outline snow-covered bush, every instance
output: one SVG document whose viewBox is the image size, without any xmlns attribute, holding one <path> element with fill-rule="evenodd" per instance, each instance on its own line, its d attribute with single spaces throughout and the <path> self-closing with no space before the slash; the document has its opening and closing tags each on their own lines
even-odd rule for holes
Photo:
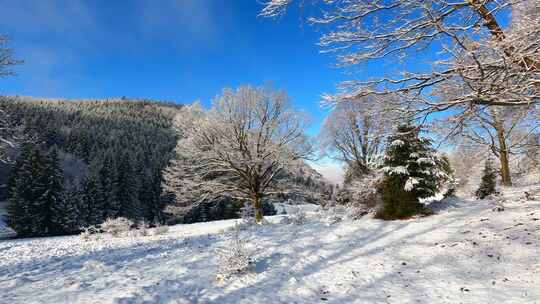
<svg viewBox="0 0 540 304">
<path fill-rule="evenodd" d="M 491 159 L 488 158 L 485 163 L 483 174 L 480 185 L 475 194 L 478 199 L 483 199 L 492 194 L 496 193 L 496 174 L 492 168 Z"/>
<path fill-rule="evenodd" d="M 304 224 L 307 220 L 307 216 L 304 210 L 298 206 L 293 206 L 289 209 L 288 216 L 289 222 L 296 225 L 300 225 Z"/>
<path fill-rule="evenodd" d="M 255 210 L 250 202 L 245 202 L 243 207 L 241 208 L 240 213 L 242 221 L 244 225 L 252 225 L 256 223 L 255 216 Z"/>
<path fill-rule="evenodd" d="M 115 237 L 119 237 L 124 235 L 128 233 L 133 225 L 132 221 L 126 218 L 120 217 L 114 219 L 110 218 L 109 218 L 103 222 L 100 226 L 102 231 L 111 235 Z"/>
<path fill-rule="evenodd" d="M 222 281 L 230 278 L 234 276 L 240 276 L 252 270 L 255 264 L 253 257 L 253 253 L 246 248 L 246 241 L 240 238 L 239 234 L 240 230 L 240 227 L 236 226 L 233 230 L 232 238 L 228 240 L 227 245 L 219 250 L 218 254 L 220 263 L 220 269 L 219 267 L 217 278 Z"/>
<path fill-rule="evenodd" d="M 328 208 L 321 210 L 321 214 L 322 220 L 326 225 L 332 225 L 342 221 L 346 215 L 346 208 L 343 206 L 328 206 Z"/>
<path fill-rule="evenodd" d="M 382 172 L 373 171 L 373 173 L 367 174 L 351 183 L 351 185 L 347 188 L 350 193 L 350 202 L 347 204 L 349 209 L 355 213 L 359 214 L 365 211 L 372 210 L 379 206 L 382 202 L 381 188 L 383 176 Z"/>
<path fill-rule="evenodd" d="M 375 210 L 375 208 L 367 208 L 363 205 L 355 205 L 351 204 L 346 207 L 345 214 L 346 218 L 350 220 L 357 220 L 361 218 L 370 212 Z"/>
</svg>

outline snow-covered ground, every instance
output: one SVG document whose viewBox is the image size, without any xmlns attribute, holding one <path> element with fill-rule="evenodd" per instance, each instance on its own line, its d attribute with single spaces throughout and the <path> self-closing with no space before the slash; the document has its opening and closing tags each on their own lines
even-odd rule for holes
<svg viewBox="0 0 540 304">
<path fill-rule="evenodd" d="M 321 206 L 319 205 L 311 204 L 307 203 L 295 204 L 288 202 L 284 203 L 274 203 L 274 206 L 278 215 L 281 214 L 289 214 L 295 211 L 294 209 L 299 209 L 305 212 L 314 212 L 319 211 Z"/>
<path fill-rule="evenodd" d="M 433 206 L 440 211 L 433 216 L 402 221 L 385 222 L 367 216 L 355 222 L 347 221 L 327 226 L 312 212 L 304 225 L 284 224 L 281 216 L 272 217 L 268 225 L 250 227 L 240 233 L 241 238 L 248 240 L 248 249 L 253 251 L 256 262 L 253 272 L 223 282 L 216 279 L 220 261 L 217 252 L 228 245 L 234 220 L 173 226 L 167 235 L 113 239 L 107 236 L 99 240 L 85 241 L 77 236 L 0 241 L 0 303 L 505 303 L 540 303 L 540 201 L 525 201 L 520 199 L 525 188 L 511 188 L 503 193 L 510 201 L 504 203 L 504 212 L 494 211 L 496 204 L 492 201 L 474 201 L 455 199 Z"/>
</svg>

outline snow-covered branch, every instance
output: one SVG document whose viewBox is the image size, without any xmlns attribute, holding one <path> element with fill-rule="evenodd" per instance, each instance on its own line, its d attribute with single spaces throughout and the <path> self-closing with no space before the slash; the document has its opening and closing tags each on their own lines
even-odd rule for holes
<svg viewBox="0 0 540 304">
<path fill-rule="evenodd" d="M 182 138 L 178 141 L 177 152 L 179 158 L 172 164 L 174 175 L 183 178 L 178 180 L 178 189 L 186 189 L 186 191 L 174 191 L 182 196 L 202 193 L 198 200 L 204 199 L 209 195 L 227 194 L 235 197 L 252 200 L 258 217 L 262 217 L 261 208 L 262 198 L 278 186 L 278 177 L 286 168 L 311 155 L 312 147 L 304 132 L 306 120 L 303 114 L 295 111 L 291 108 L 287 95 L 281 91 L 245 86 L 236 90 L 225 89 L 221 95 L 215 99 L 210 110 L 204 111 L 197 105 L 187 107 L 177 116 L 176 124 Z M 166 181 L 172 177 L 166 175 Z"/>
<path fill-rule="evenodd" d="M 540 97 L 540 14 L 536 0 L 501 0 L 493 1 L 471 0 L 433 0 L 427 1 L 405 0 L 377 0 L 373 1 L 359 0 L 347 1 L 321 0 L 312 2 L 318 8 L 308 20 L 328 30 L 320 38 L 320 45 L 324 51 L 336 53 L 339 66 L 349 66 L 369 62 L 387 60 L 396 63 L 396 71 L 387 76 L 361 81 L 354 80 L 345 82 L 341 85 L 338 93 L 325 96 L 325 100 L 331 104 L 348 101 L 372 95 L 398 95 L 409 105 L 408 109 L 415 114 L 424 116 L 462 106 L 521 106 L 539 102 Z M 275 17 L 283 14 L 293 1 L 269 0 L 260 14 L 266 17 Z M 433 94 L 433 89 L 443 87 L 447 84 L 458 83 L 465 88 L 449 99 Z M 511 19 L 510 25 L 503 28 L 503 19 Z M 427 62 L 419 62 L 424 58 Z"/>
<path fill-rule="evenodd" d="M 8 39 L 4 36 L 0 35 L 0 78 L 14 75 L 14 72 L 10 68 L 15 65 L 21 64 L 23 62 L 13 58 L 13 50 L 7 46 Z"/>
<path fill-rule="evenodd" d="M 390 96 L 367 96 L 350 103 L 340 103 L 335 106 L 325 120 L 319 140 L 329 156 L 347 164 L 350 178 L 366 173 L 375 168 L 380 163 L 386 138 L 400 117 L 395 108 L 399 100 Z"/>
</svg>

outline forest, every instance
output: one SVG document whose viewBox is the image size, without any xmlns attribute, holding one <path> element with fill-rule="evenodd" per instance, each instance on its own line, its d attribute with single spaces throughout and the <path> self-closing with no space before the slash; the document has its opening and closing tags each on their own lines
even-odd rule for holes
<svg viewBox="0 0 540 304">
<path fill-rule="evenodd" d="M 167 187 L 167 176 L 171 184 L 181 182 L 181 177 L 163 175 L 169 163 L 176 158 L 175 148 L 179 134 L 174 130 L 173 119 L 183 107 L 179 105 L 141 100 L 127 100 L 123 99 L 102 101 L 90 100 L 77 101 L 43 100 L 18 97 L 2 99 L 2 111 L 8 114 L 14 133 L 8 138 L 20 140 L 16 147 L 7 147 L 5 154 L 4 176 L 8 176 L 4 196 L 11 202 L 8 210 L 10 227 L 14 228 L 20 236 L 31 236 L 79 233 L 85 227 L 101 224 L 108 218 L 127 218 L 136 222 L 143 221 L 150 224 L 193 222 L 238 217 L 244 202 L 221 193 L 200 202 L 196 200 L 185 202 L 176 199 L 173 187 Z M 329 187 L 315 171 L 299 164 L 295 172 L 282 173 L 281 179 L 287 179 L 293 185 L 303 185 L 315 192 L 307 199 L 314 200 L 329 191 Z M 268 214 L 276 213 L 270 206 Z M 190 207 L 180 212 L 185 205 Z"/>
</svg>

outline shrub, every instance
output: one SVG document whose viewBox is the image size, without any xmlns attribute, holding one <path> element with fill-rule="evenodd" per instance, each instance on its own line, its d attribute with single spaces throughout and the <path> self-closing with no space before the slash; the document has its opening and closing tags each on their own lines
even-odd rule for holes
<svg viewBox="0 0 540 304">
<path fill-rule="evenodd" d="M 357 220 L 376 209 L 368 208 L 365 206 L 361 205 L 359 206 L 351 204 L 346 207 L 345 216 L 350 220 Z"/>
<path fill-rule="evenodd" d="M 255 216 L 255 211 L 253 206 L 251 202 L 246 201 L 240 211 L 240 215 L 243 223 L 245 225 L 253 225 L 256 223 Z"/>
<path fill-rule="evenodd" d="M 478 189 L 475 194 L 478 199 L 483 199 L 492 194 L 496 193 L 496 175 L 492 167 L 491 163 L 491 159 L 488 158 L 488 160 L 486 160 L 482 178 Z"/>
<path fill-rule="evenodd" d="M 352 208 L 360 209 L 365 210 L 371 210 L 377 207 L 382 204 L 382 200 L 381 189 L 383 181 L 383 177 L 382 173 L 378 172 L 373 172 L 364 176 L 352 182 L 348 189 L 350 193 L 350 201 L 347 205 Z"/>
<path fill-rule="evenodd" d="M 119 237 L 124 235 L 129 232 L 132 226 L 133 226 L 133 222 L 131 220 L 121 217 L 119 217 L 114 219 L 110 218 L 106 219 L 107 220 L 100 225 L 102 231 L 111 235 L 115 237 Z"/>
<path fill-rule="evenodd" d="M 242 275 L 252 270 L 255 264 L 252 253 L 247 250 L 245 240 L 240 239 L 239 234 L 239 227 L 235 227 L 233 230 L 233 234 L 227 245 L 218 252 L 219 255 L 220 267 L 218 271 L 218 280 L 225 280 L 235 276 Z"/>
<path fill-rule="evenodd" d="M 288 217 L 291 223 L 296 225 L 300 225 L 304 224 L 307 220 L 307 216 L 304 210 L 297 206 L 291 206 L 290 211 L 289 209 Z"/>
<path fill-rule="evenodd" d="M 327 209 L 322 211 L 322 218 L 323 222 L 327 225 L 332 225 L 342 221 L 344 219 L 345 215 L 345 207 L 341 206 L 329 206 Z"/>
</svg>

